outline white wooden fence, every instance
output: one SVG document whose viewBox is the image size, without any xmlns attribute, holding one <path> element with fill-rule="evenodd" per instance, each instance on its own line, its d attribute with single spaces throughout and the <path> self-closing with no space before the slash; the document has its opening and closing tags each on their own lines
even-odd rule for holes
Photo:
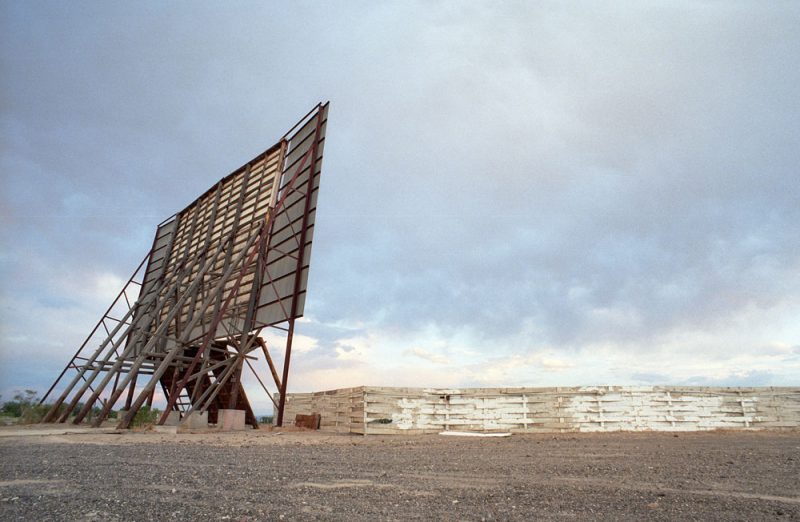
<svg viewBox="0 0 800 522">
<path fill-rule="evenodd" d="M 800 427 L 800 387 L 745 388 L 695 387 L 635 387 L 604 386 L 600 387 L 518 388 L 464 388 L 458 389 L 359 387 L 311 393 L 288 394 L 286 419 L 291 422 L 296 414 L 321 413 L 321 431 L 367 434 L 391 434 L 436 433 L 449 430 L 481 432 L 509 431 L 516 432 L 685 431 L 724 429 L 776 429 Z"/>
</svg>

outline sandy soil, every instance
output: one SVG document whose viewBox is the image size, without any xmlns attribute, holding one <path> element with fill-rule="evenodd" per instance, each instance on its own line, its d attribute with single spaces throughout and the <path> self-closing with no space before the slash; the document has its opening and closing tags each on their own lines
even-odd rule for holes
<svg viewBox="0 0 800 522">
<path fill-rule="evenodd" d="M 117 433 L 113 430 L 65 433 L 63 428 L 0 428 L 0 520 L 594 520 L 800 520 L 800 432 L 732 432 L 690 433 L 515 435 L 509 438 L 489 439 L 431 436 L 348 436 L 314 432 L 261 430 L 235 433 Z"/>
</svg>

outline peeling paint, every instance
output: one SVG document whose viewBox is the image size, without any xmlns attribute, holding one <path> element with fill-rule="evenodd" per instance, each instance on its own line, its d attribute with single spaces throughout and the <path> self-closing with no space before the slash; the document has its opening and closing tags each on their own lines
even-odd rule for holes
<svg viewBox="0 0 800 522">
<path fill-rule="evenodd" d="M 323 430 L 359 433 L 432 433 L 451 430 L 482 432 L 506 431 L 527 432 L 692 431 L 722 429 L 800 428 L 800 388 L 732 388 L 621 386 L 594 386 L 566 388 L 486 388 L 464 389 L 363 387 L 304 394 L 287 394 L 287 411 L 290 419 L 297 413 L 321 413 Z"/>
</svg>

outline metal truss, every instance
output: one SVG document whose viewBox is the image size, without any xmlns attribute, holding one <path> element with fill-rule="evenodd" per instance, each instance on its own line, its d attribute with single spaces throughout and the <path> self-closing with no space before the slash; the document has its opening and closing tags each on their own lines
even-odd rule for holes
<svg viewBox="0 0 800 522">
<path fill-rule="evenodd" d="M 241 380 L 246 369 L 252 373 L 277 410 L 277 425 L 282 425 L 296 318 L 302 317 L 328 104 L 319 104 L 272 148 L 220 182 L 189 207 L 160 224 L 151 249 L 40 402 L 61 390 L 42 422 L 85 422 L 98 427 L 118 405 L 123 405 L 116 427 L 128 428 L 140 408 L 152 404 L 158 387 L 168 403 L 157 424 L 165 424 L 172 411 L 183 418 L 194 412 L 207 413 L 209 422 L 217 422 L 219 409 L 244 409 L 246 423 L 259 427 Z M 286 339 L 280 373 L 261 333 L 271 328 Z M 277 401 L 262 377 L 268 371 L 278 395 Z"/>
</svg>

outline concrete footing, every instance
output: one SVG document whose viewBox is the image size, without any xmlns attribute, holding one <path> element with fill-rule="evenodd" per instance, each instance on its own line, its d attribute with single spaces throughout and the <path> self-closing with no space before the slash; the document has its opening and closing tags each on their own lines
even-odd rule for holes
<svg viewBox="0 0 800 522">
<path fill-rule="evenodd" d="M 181 419 L 180 412 L 176 411 L 170 411 L 164 424 L 166 426 L 179 426 Z"/>
<path fill-rule="evenodd" d="M 220 409 L 218 413 L 217 429 L 221 431 L 237 431 L 245 429 L 245 410 L 225 409 Z"/>
<path fill-rule="evenodd" d="M 188 429 L 203 429 L 208 427 L 208 416 L 207 412 L 201 412 L 193 411 L 186 416 L 180 423 L 181 428 Z"/>
</svg>

